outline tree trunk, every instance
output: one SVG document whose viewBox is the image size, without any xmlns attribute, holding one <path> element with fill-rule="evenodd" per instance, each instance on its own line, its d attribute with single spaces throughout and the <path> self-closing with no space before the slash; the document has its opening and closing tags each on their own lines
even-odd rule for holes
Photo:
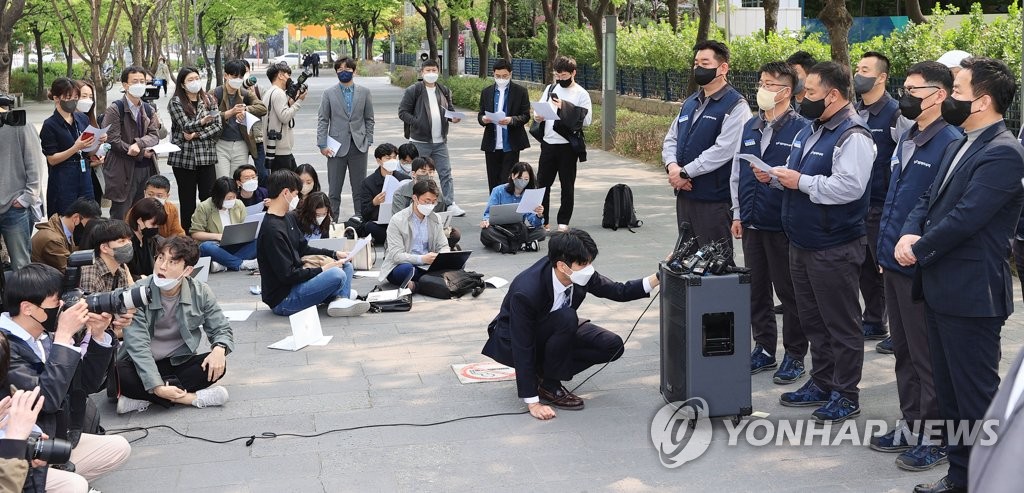
<svg viewBox="0 0 1024 493">
<path fill-rule="evenodd" d="M 440 27 L 436 4 L 436 0 L 425 0 L 423 6 L 424 7 L 421 11 L 419 4 L 413 3 L 414 9 L 424 18 L 426 29 L 426 33 L 428 48 L 428 58 L 432 60 L 437 60 L 437 31 Z"/>
<path fill-rule="evenodd" d="M 780 0 L 763 0 L 763 5 L 765 24 L 764 34 L 766 41 L 769 33 L 777 32 L 778 12 Z"/>
<path fill-rule="evenodd" d="M 489 48 L 491 38 L 493 31 L 493 20 L 496 10 L 499 6 L 497 0 L 490 0 L 484 33 L 481 38 L 476 20 L 470 17 L 469 21 L 474 39 L 479 55 L 479 65 L 478 76 L 481 78 L 486 78 L 488 74 Z"/>
<path fill-rule="evenodd" d="M 545 22 L 547 29 L 547 59 L 545 63 L 544 82 L 549 84 L 553 81 L 553 62 L 559 53 L 559 48 L 557 39 L 558 29 L 559 0 L 537 0 L 540 1 L 544 12 Z"/>
<path fill-rule="evenodd" d="M 449 15 L 449 33 L 447 51 L 445 55 L 448 61 L 448 75 L 453 77 L 458 75 L 458 65 L 459 53 L 458 49 L 459 29 L 458 19 L 453 15 Z"/>
<path fill-rule="evenodd" d="M 373 61 L 373 45 L 375 33 L 371 22 L 364 22 L 361 28 L 363 30 L 364 52 L 364 60 L 369 61 Z"/>
<path fill-rule="evenodd" d="M 499 43 L 498 48 L 498 56 L 504 59 L 511 61 L 512 57 L 510 50 L 508 35 L 508 0 L 495 0 L 496 6 L 499 10 L 500 14 L 498 28 Z"/>
<path fill-rule="evenodd" d="M 844 0 L 825 0 L 824 7 L 818 17 L 827 28 L 831 44 L 831 57 L 833 61 L 848 66 L 850 65 L 849 54 L 849 32 L 852 25 L 852 17 L 847 9 Z"/>
<path fill-rule="evenodd" d="M 10 72 L 12 64 L 11 49 L 10 44 L 13 33 L 13 29 L 14 25 L 23 15 L 26 0 L 0 0 L 0 91 L 5 92 L 10 92 Z"/>
<path fill-rule="evenodd" d="M 47 92 L 44 86 L 44 70 L 42 48 L 42 36 L 46 30 L 41 28 L 38 22 L 31 23 L 31 30 L 36 49 L 37 60 L 36 67 L 37 82 L 36 87 L 37 101 L 45 101 L 47 98 Z"/>
<path fill-rule="evenodd" d="M 178 6 L 176 23 L 178 27 L 179 39 L 179 59 L 181 67 L 192 66 L 191 53 L 190 36 L 189 28 L 192 17 L 190 0 L 178 0 Z M 286 46 L 284 51 L 288 51 Z"/>
<path fill-rule="evenodd" d="M 132 56 L 132 65 L 145 66 L 145 23 L 153 4 L 149 2 L 141 2 L 135 3 L 126 0 L 120 3 L 123 8 L 131 26 L 130 45 L 130 49 Z"/>
<path fill-rule="evenodd" d="M 69 0 L 51 0 L 56 11 L 68 13 L 63 16 L 58 16 L 61 27 L 66 33 L 74 33 L 80 41 L 76 48 L 81 56 L 90 66 L 93 81 L 97 88 L 95 98 L 97 108 L 106 108 L 106 81 L 103 76 L 103 66 L 108 57 L 116 35 L 122 9 L 116 2 L 107 4 L 104 12 L 104 4 L 97 0 L 87 3 L 88 19 L 83 20 Z"/>
<path fill-rule="evenodd" d="M 906 0 L 905 7 L 906 5 L 906 13 L 910 20 L 916 24 L 922 24 L 928 21 L 923 14 L 919 0 Z"/>
<path fill-rule="evenodd" d="M 667 0 L 668 13 L 670 26 L 672 26 L 673 32 L 678 32 L 679 10 L 679 0 Z"/>
<path fill-rule="evenodd" d="M 578 11 L 587 19 L 590 24 L 593 33 L 598 60 L 601 60 L 603 56 L 603 44 L 602 25 L 603 17 L 612 5 L 610 0 L 599 0 L 596 10 L 591 9 L 590 4 L 590 0 L 577 0 Z"/>
<path fill-rule="evenodd" d="M 74 77 L 73 66 L 73 38 L 70 34 L 66 35 L 62 30 L 59 33 L 60 38 L 61 50 L 64 55 L 66 63 L 66 76 L 70 78 Z"/>
<path fill-rule="evenodd" d="M 334 60 L 332 56 L 332 27 L 330 23 L 325 24 L 326 38 L 326 46 L 328 61 L 329 66 L 333 67 Z"/>
<path fill-rule="evenodd" d="M 206 76 L 207 82 L 206 90 L 210 90 L 212 81 L 210 80 L 212 73 L 210 61 L 208 54 L 208 47 L 204 33 L 203 24 L 203 20 L 205 16 L 205 11 L 196 16 L 196 31 L 198 38 L 200 50 L 203 62 L 204 72 Z"/>
<path fill-rule="evenodd" d="M 215 29 L 215 35 L 216 45 L 214 54 L 215 58 L 214 62 L 215 70 L 215 82 L 208 80 L 207 83 L 207 89 L 208 91 L 212 83 L 215 87 L 223 78 L 223 57 L 221 56 L 224 43 L 224 30 L 226 25 L 218 25 Z"/>
<path fill-rule="evenodd" d="M 714 0 L 697 0 L 699 15 L 698 29 L 695 43 L 707 40 L 710 28 L 713 3 Z M 694 92 L 697 86 L 692 76 L 687 77 L 688 82 L 686 90 L 687 94 Z M 689 73 L 692 75 L 693 62 L 695 53 L 687 65 Z"/>
</svg>

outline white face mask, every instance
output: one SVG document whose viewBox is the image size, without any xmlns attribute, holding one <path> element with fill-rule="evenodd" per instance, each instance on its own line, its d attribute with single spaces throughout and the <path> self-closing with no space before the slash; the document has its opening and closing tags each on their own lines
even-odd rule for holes
<svg viewBox="0 0 1024 493">
<path fill-rule="evenodd" d="M 172 290 L 176 288 L 180 282 L 182 277 L 184 276 L 184 271 L 182 275 L 177 278 L 163 278 L 158 276 L 154 276 L 153 284 L 157 287 L 162 291 L 168 291 Z"/>
<path fill-rule="evenodd" d="M 243 182 L 241 187 L 244 191 L 249 192 L 253 192 L 257 190 L 258 186 L 258 179 L 252 179 L 247 181 Z"/>
<path fill-rule="evenodd" d="M 510 79 L 496 78 L 495 77 L 494 81 L 496 85 L 499 89 L 503 89 L 505 88 L 509 85 L 511 81 Z"/>
<path fill-rule="evenodd" d="M 382 166 L 385 170 L 389 172 L 393 172 L 398 169 L 399 165 L 399 161 L 396 159 L 390 159 L 382 162 Z"/>
<path fill-rule="evenodd" d="M 436 204 L 417 204 L 417 208 L 419 212 L 425 216 L 427 216 L 431 214 L 436 206 Z"/>
<path fill-rule="evenodd" d="M 158 198 L 157 196 L 156 200 L 162 205 L 165 205 L 167 200 L 166 198 Z"/>
<path fill-rule="evenodd" d="M 572 270 L 570 276 L 569 276 L 572 283 L 583 286 L 587 285 L 595 271 L 593 264 L 590 264 L 579 270 Z"/>
<path fill-rule="evenodd" d="M 133 84 L 129 86 L 127 92 L 132 96 L 136 98 L 140 98 L 145 95 L 146 89 L 146 85 L 143 83 L 139 83 L 137 84 Z"/>
<path fill-rule="evenodd" d="M 85 113 L 91 110 L 94 104 L 93 99 L 79 99 L 78 103 L 76 108 L 78 112 Z"/>
<path fill-rule="evenodd" d="M 327 216 L 325 215 L 320 215 L 316 216 L 316 224 L 319 225 L 323 223 L 327 218 Z"/>
<path fill-rule="evenodd" d="M 295 210 L 297 207 L 299 203 L 299 198 L 300 197 L 296 196 L 290 200 L 289 205 L 289 210 Z"/>
<path fill-rule="evenodd" d="M 236 90 L 240 89 L 243 85 L 244 79 L 238 78 L 236 79 L 228 79 L 227 81 L 227 85 L 233 89 Z"/>
<path fill-rule="evenodd" d="M 314 185 L 312 184 L 305 184 L 302 186 L 301 193 L 304 195 L 308 194 L 313 191 Z"/>
<path fill-rule="evenodd" d="M 404 163 L 400 162 L 400 166 L 403 171 L 407 174 L 411 174 L 412 172 L 412 166 L 411 162 L 409 163 Z"/>
<path fill-rule="evenodd" d="M 435 72 L 431 72 L 429 73 L 424 73 L 422 77 L 424 81 L 424 82 L 429 83 L 431 84 L 436 83 L 439 78 L 439 74 Z"/>
<path fill-rule="evenodd" d="M 197 80 L 186 83 L 186 90 L 190 93 L 194 94 L 199 92 L 202 88 L 202 84 L 200 80 Z"/>
<path fill-rule="evenodd" d="M 236 199 L 225 199 L 227 200 L 223 200 L 222 207 L 223 209 L 228 210 L 232 209 L 235 205 L 236 201 Z"/>
</svg>

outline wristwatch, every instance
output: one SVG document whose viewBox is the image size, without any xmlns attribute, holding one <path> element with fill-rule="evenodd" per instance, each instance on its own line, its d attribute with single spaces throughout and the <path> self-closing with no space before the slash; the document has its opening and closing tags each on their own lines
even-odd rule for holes
<svg viewBox="0 0 1024 493">
<path fill-rule="evenodd" d="M 229 350 L 226 344 L 222 342 L 216 342 L 212 344 L 211 345 L 211 349 L 215 347 L 220 347 L 224 349 L 226 355 L 229 351 Z"/>
<path fill-rule="evenodd" d="M 679 176 L 684 179 L 691 179 L 690 175 L 685 171 L 685 168 L 681 167 L 680 166 Z"/>
</svg>

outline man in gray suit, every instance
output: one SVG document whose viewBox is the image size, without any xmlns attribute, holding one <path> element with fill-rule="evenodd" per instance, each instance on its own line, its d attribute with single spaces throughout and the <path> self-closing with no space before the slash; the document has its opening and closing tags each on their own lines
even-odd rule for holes
<svg viewBox="0 0 1024 493">
<path fill-rule="evenodd" d="M 1021 352 L 1007 374 L 986 413 L 983 423 L 993 419 L 1000 424 L 995 428 L 997 439 L 995 444 L 977 443 L 973 446 L 968 469 L 969 477 L 969 491 L 991 493 L 1014 492 L 1020 491 L 1024 476 L 1020 458 L 1024 452 L 1024 385 L 1023 369 L 1024 351 Z M 978 438 L 986 438 L 984 427 Z"/>
<path fill-rule="evenodd" d="M 317 143 L 322 154 L 328 158 L 328 178 L 332 217 L 339 219 L 340 201 L 341 193 L 347 171 L 350 177 L 350 187 L 352 192 L 353 214 L 358 215 L 358 193 L 362 181 L 367 175 L 367 151 L 373 141 L 374 119 L 371 94 L 367 88 L 355 85 L 354 80 L 356 61 L 348 56 L 335 62 L 334 67 L 340 84 L 325 90 L 318 113 Z M 328 136 L 341 145 L 335 150 L 328 145 Z"/>
</svg>

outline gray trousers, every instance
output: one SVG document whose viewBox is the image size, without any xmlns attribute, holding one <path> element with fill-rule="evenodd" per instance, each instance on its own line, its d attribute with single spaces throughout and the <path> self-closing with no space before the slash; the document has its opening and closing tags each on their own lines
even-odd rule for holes
<svg viewBox="0 0 1024 493">
<path fill-rule="evenodd" d="M 864 349 L 859 300 L 857 294 L 860 270 L 866 254 L 866 237 L 861 237 L 845 244 L 819 251 L 804 250 L 792 245 L 790 249 L 790 267 L 797 307 L 804 332 L 810 343 L 812 362 L 811 377 L 818 387 L 826 391 L 836 391 L 857 403 L 864 356 Z"/>
<path fill-rule="evenodd" d="M 147 181 L 152 175 L 151 166 L 141 167 L 136 166 L 131 169 L 132 176 L 128 179 L 128 191 L 126 200 L 121 202 L 113 201 L 110 210 L 110 217 L 114 219 L 124 219 L 132 205 L 143 198 Z"/>
<path fill-rule="evenodd" d="M 886 316 L 885 289 L 877 261 L 877 247 L 882 209 L 881 207 L 870 207 L 867 213 L 865 222 L 867 230 L 867 253 L 861 269 L 859 282 L 861 295 L 864 300 L 864 308 L 862 316 L 863 322 L 877 324 L 884 328 L 886 327 Z"/>
<path fill-rule="evenodd" d="M 332 217 L 338 222 L 342 220 L 339 214 L 342 190 L 347 173 L 350 177 L 350 184 L 352 196 L 353 215 L 359 214 L 358 203 L 358 195 L 361 189 L 361 184 L 367 173 L 367 153 L 360 151 L 352 144 L 347 155 L 328 158 L 327 162 L 329 189 L 328 195 L 330 200 Z"/>
<path fill-rule="evenodd" d="M 684 222 L 689 222 L 700 246 L 720 240 L 726 247 L 731 259 L 733 250 L 731 233 L 730 228 L 732 221 L 731 205 L 729 201 L 721 202 L 705 202 L 690 200 L 682 194 L 677 194 L 676 203 L 677 220 L 680 224 Z"/>
<path fill-rule="evenodd" d="M 420 157 L 430 157 L 434 162 L 441 183 L 441 188 L 448 205 L 455 203 L 454 194 L 454 186 L 451 167 L 447 145 L 446 143 L 435 143 L 413 142 Z"/>
<path fill-rule="evenodd" d="M 776 317 L 774 312 L 773 289 L 783 306 L 783 344 L 786 354 L 797 360 L 803 360 L 808 351 L 808 342 L 801 325 L 796 304 L 790 270 L 789 253 L 789 241 L 784 232 L 772 232 L 744 227 L 742 239 L 745 266 L 750 269 L 751 321 L 753 340 L 774 356 L 776 351 L 778 335 Z"/>
<path fill-rule="evenodd" d="M 932 362 L 929 346 L 926 311 L 924 302 L 914 302 L 911 295 L 913 279 L 900 273 L 886 271 L 883 275 L 886 299 L 889 300 L 888 313 L 890 332 L 896 359 L 895 369 L 900 406 L 903 418 L 912 429 L 915 421 L 926 419 L 939 419 L 938 404 L 933 381 Z"/>
</svg>

